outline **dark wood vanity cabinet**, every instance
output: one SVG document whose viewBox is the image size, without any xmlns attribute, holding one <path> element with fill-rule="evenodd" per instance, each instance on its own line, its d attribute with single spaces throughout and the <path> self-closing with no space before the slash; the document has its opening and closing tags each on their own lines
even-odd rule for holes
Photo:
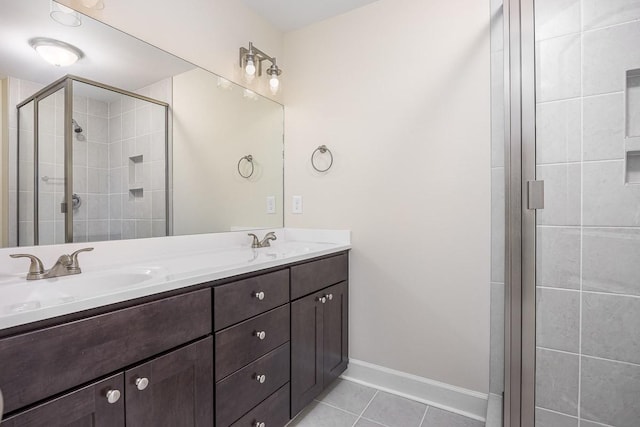
<svg viewBox="0 0 640 427">
<path fill-rule="evenodd" d="M 291 376 L 291 418 L 297 414 L 317 396 L 346 369 L 348 362 L 348 284 L 347 280 L 348 272 L 345 255 L 331 258 L 301 266 L 305 272 L 305 277 L 313 277 L 316 285 L 310 288 L 307 283 L 306 289 L 314 289 L 336 280 L 344 280 L 338 283 L 291 302 Z M 314 275 L 311 271 L 317 267 L 321 272 L 328 269 L 331 273 L 324 275 L 320 274 Z M 292 267 L 292 288 L 294 285 L 294 271 L 297 267 Z"/>
<path fill-rule="evenodd" d="M 4 392 L 6 417 L 0 427 L 107 427 L 134 426 L 253 427 L 257 426 L 282 427 L 347 368 L 348 356 L 348 254 L 342 253 L 297 264 L 223 284 L 201 284 L 196 290 L 120 305 L 118 309 L 101 308 L 86 317 L 75 315 L 54 326 L 39 327 L 0 338 L 0 386 Z"/>
<path fill-rule="evenodd" d="M 77 390 L 20 413 L 3 421 L 1 427 L 48 427 L 52 426 L 79 427 L 117 427 L 126 425 L 139 427 L 176 426 L 186 426 L 209 427 L 213 424 L 212 394 L 213 359 L 212 338 L 208 337 L 190 345 L 173 351 L 103 380 Z"/>
</svg>

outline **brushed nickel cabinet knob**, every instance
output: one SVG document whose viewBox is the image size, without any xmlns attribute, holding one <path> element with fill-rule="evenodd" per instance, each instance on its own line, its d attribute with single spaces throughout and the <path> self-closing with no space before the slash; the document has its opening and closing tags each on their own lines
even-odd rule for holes
<svg viewBox="0 0 640 427">
<path fill-rule="evenodd" d="M 120 399 L 121 395 L 120 391 L 116 389 L 111 389 L 106 392 L 106 396 L 108 403 L 113 404 L 115 404 Z"/>
<path fill-rule="evenodd" d="M 256 331 L 254 334 L 258 339 L 263 340 L 266 338 L 266 332 L 264 331 Z"/>
<path fill-rule="evenodd" d="M 333 295 L 331 294 L 327 294 L 326 297 L 330 302 L 333 298 Z"/>
<path fill-rule="evenodd" d="M 256 292 L 254 293 L 254 297 L 261 301 L 264 300 L 265 296 L 265 293 L 261 291 L 260 292 Z"/>
<path fill-rule="evenodd" d="M 320 303 L 325 304 L 327 300 L 325 296 L 316 298 L 317 303 L 318 302 L 322 302 Z"/>
<path fill-rule="evenodd" d="M 266 424 L 263 422 L 256 421 L 253 423 L 253 427 L 266 427 Z"/>
<path fill-rule="evenodd" d="M 135 380 L 135 384 L 137 388 L 137 389 L 141 391 L 147 388 L 149 384 L 149 382 L 148 378 L 144 377 L 140 377 L 142 378 L 138 378 Z"/>
<path fill-rule="evenodd" d="M 260 383 L 260 384 L 264 384 L 266 380 L 266 375 L 263 374 L 261 375 L 256 374 L 255 377 L 256 381 Z"/>
</svg>

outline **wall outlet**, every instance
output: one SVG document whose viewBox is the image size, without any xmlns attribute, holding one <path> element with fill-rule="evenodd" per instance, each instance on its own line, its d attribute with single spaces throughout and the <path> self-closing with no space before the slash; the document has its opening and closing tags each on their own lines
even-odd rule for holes
<svg viewBox="0 0 640 427">
<path fill-rule="evenodd" d="M 275 214 L 276 212 L 276 201 L 275 196 L 267 196 L 266 199 L 266 213 L 269 214 Z"/>
<path fill-rule="evenodd" d="M 302 214 L 303 212 L 303 205 L 302 196 L 292 196 L 292 213 L 295 214 Z"/>
</svg>

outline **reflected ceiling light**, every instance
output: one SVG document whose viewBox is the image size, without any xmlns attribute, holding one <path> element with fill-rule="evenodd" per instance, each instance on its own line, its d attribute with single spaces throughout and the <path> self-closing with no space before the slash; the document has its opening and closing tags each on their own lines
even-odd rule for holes
<svg viewBox="0 0 640 427">
<path fill-rule="evenodd" d="M 239 54 L 239 61 L 240 67 L 244 69 L 246 80 L 251 81 L 256 76 L 262 76 L 262 62 L 266 60 L 270 62 L 271 66 L 266 71 L 267 75 L 270 76 L 269 83 L 272 94 L 276 94 L 280 86 L 279 76 L 282 74 L 282 70 L 277 67 L 276 58 L 268 55 L 261 50 L 257 48 L 250 41 L 249 48 L 241 47 Z"/>
<path fill-rule="evenodd" d="M 232 88 L 232 82 L 222 77 L 218 77 L 217 83 L 217 87 L 224 90 L 231 90 Z"/>
<path fill-rule="evenodd" d="M 55 21 L 61 24 L 66 26 L 75 27 L 80 26 L 82 22 L 78 13 L 72 9 L 68 7 L 51 0 L 50 3 L 50 17 Z"/>
<path fill-rule="evenodd" d="M 28 42 L 44 60 L 53 65 L 60 67 L 65 67 L 73 64 L 83 57 L 83 53 L 76 47 L 58 40 L 46 38 L 34 38 Z"/>
<path fill-rule="evenodd" d="M 104 9 L 104 4 L 102 0 L 82 0 L 81 2 L 84 7 L 91 9 L 99 10 Z"/>
</svg>

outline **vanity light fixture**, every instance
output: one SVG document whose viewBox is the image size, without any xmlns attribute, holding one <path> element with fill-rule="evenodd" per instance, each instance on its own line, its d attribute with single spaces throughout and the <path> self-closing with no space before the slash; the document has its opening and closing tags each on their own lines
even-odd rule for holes
<svg viewBox="0 0 640 427">
<path fill-rule="evenodd" d="M 255 47 L 251 41 L 249 44 L 249 48 L 241 47 L 239 51 L 239 61 L 240 67 L 244 69 L 246 80 L 251 81 L 256 76 L 262 76 L 262 62 L 266 60 L 271 63 L 270 67 L 266 70 L 266 74 L 270 77 L 269 84 L 271 92 L 275 94 L 278 90 L 280 85 L 279 77 L 282 73 L 282 70 L 276 65 L 276 58 L 270 56 L 261 50 Z"/>
<path fill-rule="evenodd" d="M 47 38 L 34 38 L 29 41 L 29 43 L 44 60 L 55 66 L 62 67 L 69 66 L 73 64 L 83 57 L 83 53 L 76 47 L 58 40 Z"/>
<path fill-rule="evenodd" d="M 65 26 L 74 27 L 80 26 L 82 22 L 78 13 L 72 9 L 68 7 L 58 3 L 52 0 L 50 0 L 50 17 L 55 21 Z"/>
</svg>

